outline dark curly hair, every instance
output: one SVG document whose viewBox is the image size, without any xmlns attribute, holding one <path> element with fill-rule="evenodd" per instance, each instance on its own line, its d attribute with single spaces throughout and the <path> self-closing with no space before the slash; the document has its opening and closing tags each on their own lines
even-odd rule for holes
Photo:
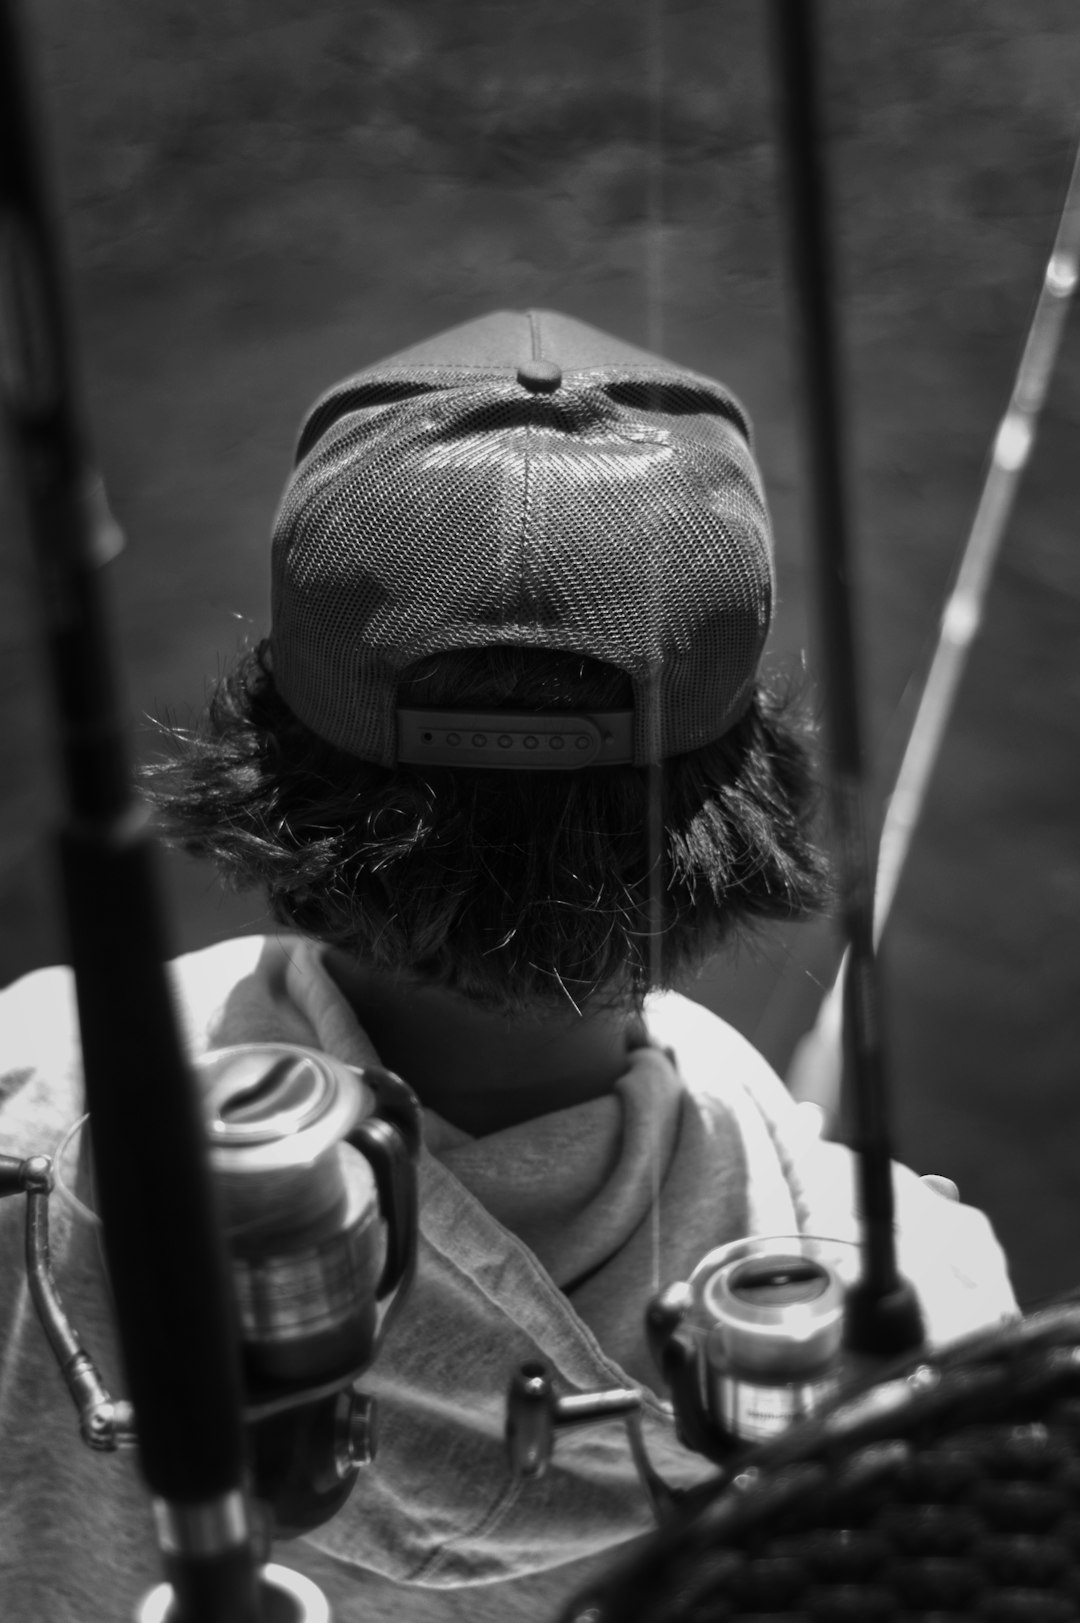
<svg viewBox="0 0 1080 1623">
<path fill-rule="evenodd" d="M 276 690 L 267 641 L 247 651 L 219 681 L 202 724 L 194 733 L 171 728 L 179 753 L 143 770 L 162 834 L 194 855 L 211 859 L 235 888 L 263 887 L 278 923 L 332 944 L 374 968 L 408 973 L 506 1012 L 548 1004 L 641 1000 L 650 989 L 676 985 L 702 965 L 736 928 L 764 919 L 795 919 L 820 910 L 829 891 L 825 863 L 810 834 L 816 782 L 790 697 L 758 690 L 745 716 L 721 740 L 652 768 L 599 767 L 568 774 L 375 765 L 324 743 L 294 717 Z M 537 650 L 500 647 L 431 656 L 411 668 L 398 700 L 418 707 L 612 709 L 632 706 L 629 679 L 600 661 Z"/>
</svg>

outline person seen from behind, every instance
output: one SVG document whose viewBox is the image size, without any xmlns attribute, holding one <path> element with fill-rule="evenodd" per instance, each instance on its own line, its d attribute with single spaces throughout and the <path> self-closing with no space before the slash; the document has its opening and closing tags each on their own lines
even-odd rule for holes
<svg viewBox="0 0 1080 1623">
<path fill-rule="evenodd" d="M 632 1384 L 644 1392 L 644 1436 L 655 1465 L 675 1487 L 701 1482 L 713 1469 L 681 1446 L 643 1331 L 646 1300 L 717 1246 L 751 1234 L 856 1236 L 850 1153 L 818 1142 L 772 1069 L 736 1031 L 685 994 L 708 961 L 763 923 L 806 918 L 828 905 L 828 866 L 812 835 L 817 783 L 799 710 L 761 669 L 774 606 L 773 538 L 746 411 L 723 385 L 560 314 L 537 311 L 488 314 L 362 370 L 332 388 L 309 410 L 273 533 L 271 631 L 220 679 L 203 723 L 147 779 L 162 831 L 237 886 L 263 892 L 277 932 L 223 942 L 175 961 L 173 981 L 191 1049 L 283 1039 L 400 1073 L 424 1107 L 420 1253 L 414 1290 L 364 1385 L 380 1402 L 379 1452 L 340 1514 L 283 1550 L 282 1558 L 320 1582 L 338 1619 L 544 1619 L 652 1520 L 618 1425 L 561 1435 L 547 1475 L 524 1483 L 509 1473 L 501 1435 L 507 1379 L 524 1361 L 543 1360 L 563 1392 Z M 32 1365 L 39 1332 L 9 1301 L 0 1409 L 36 1435 L 39 1466 L 15 1464 L 23 1541 L 44 1594 L 96 1580 L 115 1616 L 154 1576 L 155 1553 L 135 1476 L 81 1455 L 58 1394 Z M 1016 1313 L 1003 1257 L 985 1218 L 896 1168 L 899 1264 L 921 1293 L 931 1339 L 941 1340 Z M 0 1105 L 0 1127 L 33 1145 L 78 1114 L 77 1038 L 66 969 L 32 975 L 0 997 L 7 1066 L 24 1078 Z M 90 1259 L 72 1256 L 88 1340 L 109 1337 L 107 1295 Z"/>
</svg>

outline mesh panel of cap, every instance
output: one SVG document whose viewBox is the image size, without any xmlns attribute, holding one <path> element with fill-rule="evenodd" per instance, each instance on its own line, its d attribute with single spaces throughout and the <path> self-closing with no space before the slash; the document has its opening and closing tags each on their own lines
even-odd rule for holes
<svg viewBox="0 0 1080 1623">
<path fill-rule="evenodd" d="M 443 651 L 509 645 L 574 652 L 612 663 L 631 676 L 635 698 L 635 758 L 639 763 L 699 747 L 727 730 L 748 705 L 771 615 L 772 577 L 769 522 L 741 408 L 720 386 L 617 344 L 619 363 L 566 370 L 554 393 L 533 392 L 511 366 L 492 365 L 481 345 L 482 364 L 462 365 L 453 345 L 451 366 L 420 359 L 435 341 L 338 385 L 313 408 L 301 438 L 300 459 L 276 520 L 273 551 L 273 659 L 277 688 L 298 717 L 320 737 L 359 757 L 391 765 L 395 762 L 397 689 L 404 672 L 420 658 Z M 589 359 L 610 339 L 570 322 L 595 340 Z"/>
</svg>

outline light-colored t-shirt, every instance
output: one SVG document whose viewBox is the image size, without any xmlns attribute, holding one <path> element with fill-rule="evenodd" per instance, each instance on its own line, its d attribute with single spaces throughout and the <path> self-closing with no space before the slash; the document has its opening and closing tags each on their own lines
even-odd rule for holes
<svg viewBox="0 0 1080 1623">
<path fill-rule="evenodd" d="M 687 1277 L 707 1250 L 749 1234 L 858 1236 L 850 1152 L 818 1142 L 772 1069 L 732 1028 L 689 999 L 666 993 L 646 1005 L 650 1046 L 633 1051 L 611 1094 L 477 1139 L 426 1110 L 420 1171 L 421 1233 L 415 1287 L 362 1386 L 379 1401 L 379 1453 L 336 1518 L 304 1538 L 277 1545 L 274 1557 L 321 1584 L 339 1623 L 546 1620 L 624 1544 L 654 1525 L 618 1424 L 560 1434 L 547 1476 L 520 1482 L 510 1474 L 502 1440 L 508 1378 L 523 1361 L 543 1359 L 563 1392 L 632 1385 L 642 1388 L 644 1437 L 655 1466 L 676 1487 L 707 1479 L 712 1468 L 681 1447 L 644 1340 L 643 1307 L 656 1288 Z M 10 1623 L 123 1618 L 160 1573 L 146 1499 L 131 1455 L 93 1456 L 79 1443 L 73 1411 L 28 1301 L 21 1260 L 22 1201 L 0 1202 L 0 1584 Z M 191 1053 L 242 1041 L 296 1041 L 360 1066 L 377 1059 L 358 1018 L 327 971 L 319 945 L 295 936 L 241 938 L 183 957 L 171 966 L 183 1030 Z M 0 995 L 0 1153 L 50 1152 L 83 1104 L 71 971 L 57 967 L 30 975 Z M 942 1198 L 900 1165 L 895 1171 L 899 1265 L 920 1291 L 932 1343 L 1016 1314 L 1004 1257 L 983 1214 Z M 69 1313 L 117 1397 L 124 1391 L 95 1236 L 53 1197 L 54 1263 Z"/>
</svg>

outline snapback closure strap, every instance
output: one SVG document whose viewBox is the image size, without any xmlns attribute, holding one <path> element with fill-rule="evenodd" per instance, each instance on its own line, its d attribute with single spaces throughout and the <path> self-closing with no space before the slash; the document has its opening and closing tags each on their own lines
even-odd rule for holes
<svg viewBox="0 0 1080 1623">
<path fill-rule="evenodd" d="M 398 708 L 397 714 L 397 760 L 402 763 L 495 769 L 574 770 L 593 765 L 628 764 L 634 761 L 634 711 L 628 710 L 583 713 L 564 711 L 539 713 L 496 711 L 473 712 Z"/>
</svg>

